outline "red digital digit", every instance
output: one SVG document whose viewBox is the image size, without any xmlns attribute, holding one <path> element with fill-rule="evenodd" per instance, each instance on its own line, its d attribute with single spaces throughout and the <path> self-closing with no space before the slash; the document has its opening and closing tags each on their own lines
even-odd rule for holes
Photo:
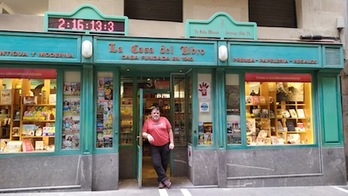
<svg viewBox="0 0 348 196">
<path fill-rule="evenodd" d="M 95 21 L 93 20 L 90 22 L 91 26 L 90 30 L 93 31 L 95 31 Z"/>
<path fill-rule="evenodd" d="M 95 27 L 96 31 L 101 31 L 102 29 L 102 22 L 100 21 L 96 21 L 95 25 L 96 23 L 96 29 Z"/>
<path fill-rule="evenodd" d="M 108 31 L 113 32 L 114 30 L 114 22 L 110 21 L 108 23 Z"/>
<path fill-rule="evenodd" d="M 58 28 L 61 29 L 65 29 L 65 19 L 61 18 L 58 20 Z"/>
<path fill-rule="evenodd" d="M 77 29 L 76 19 L 75 19 L 73 20 L 72 21 L 73 25 L 72 29 L 74 30 Z"/>
<path fill-rule="evenodd" d="M 78 19 L 80 20 L 77 20 L 77 29 L 80 30 L 84 30 L 84 21 L 82 19 Z"/>
</svg>

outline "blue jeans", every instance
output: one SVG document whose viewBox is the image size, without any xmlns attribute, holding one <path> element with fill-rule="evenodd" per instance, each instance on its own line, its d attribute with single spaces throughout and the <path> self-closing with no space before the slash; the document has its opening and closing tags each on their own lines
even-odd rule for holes
<svg viewBox="0 0 348 196">
<path fill-rule="evenodd" d="M 166 144 L 162 146 L 155 146 L 151 145 L 150 147 L 152 164 L 157 174 L 158 178 L 157 177 L 158 182 L 162 182 L 166 180 L 167 178 L 166 172 L 169 161 L 170 155 L 169 143 Z"/>
</svg>

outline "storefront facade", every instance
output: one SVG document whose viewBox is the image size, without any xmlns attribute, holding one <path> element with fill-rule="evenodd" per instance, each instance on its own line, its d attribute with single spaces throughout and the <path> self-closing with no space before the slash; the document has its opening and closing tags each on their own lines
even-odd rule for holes
<svg viewBox="0 0 348 196">
<path fill-rule="evenodd" d="M 125 28 L 120 30 L 123 34 L 112 36 L 108 34 L 71 34 L 71 32 L 47 33 L 0 32 L 1 97 L 2 126 L 0 162 L 2 180 L 0 191 L 35 189 L 118 190 L 120 179 L 135 178 L 141 182 L 142 155 L 146 154 L 146 146 L 138 132 L 147 108 L 155 103 L 163 107 L 163 114 L 168 114 L 174 129 L 176 147 L 172 154 L 170 172 L 172 177 L 185 176 L 195 185 L 224 187 L 267 186 L 286 186 L 346 184 L 345 159 L 344 153 L 339 74 L 343 66 L 343 50 L 341 44 L 291 42 L 273 42 L 257 41 L 256 23 L 238 23 L 225 13 L 217 13 L 205 21 L 186 21 L 186 39 L 140 38 L 127 36 L 127 18 L 121 18 Z M 82 7 L 75 14 L 83 15 L 84 8 L 98 12 L 93 6 Z M 218 27 L 222 20 L 226 22 L 226 27 Z"/>
</svg>

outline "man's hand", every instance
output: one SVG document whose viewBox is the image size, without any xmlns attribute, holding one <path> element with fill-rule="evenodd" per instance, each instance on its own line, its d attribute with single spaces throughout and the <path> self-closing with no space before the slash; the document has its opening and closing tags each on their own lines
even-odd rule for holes
<svg viewBox="0 0 348 196">
<path fill-rule="evenodd" d="M 169 149 L 172 149 L 170 150 L 174 149 L 174 143 L 170 143 L 169 145 Z"/>
<path fill-rule="evenodd" d="M 147 134 L 147 138 L 150 143 L 152 144 L 154 142 L 154 138 L 149 134 Z"/>
</svg>

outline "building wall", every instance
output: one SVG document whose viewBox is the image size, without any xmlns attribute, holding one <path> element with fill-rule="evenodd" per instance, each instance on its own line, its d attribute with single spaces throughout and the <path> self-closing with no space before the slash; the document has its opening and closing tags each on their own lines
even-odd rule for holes
<svg viewBox="0 0 348 196">
<path fill-rule="evenodd" d="M 258 27 L 258 40 L 287 40 L 298 41 L 301 35 L 318 35 L 338 37 L 339 35 L 336 26 L 336 18 L 345 16 L 345 1 L 341 0 L 337 1 L 327 0 L 298 0 L 297 6 L 298 24 L 298 28 L 285 28 L 263 27 Z M 136 20 L 132 19 L 129 20 L 129 36 L 152 37 L 157 37 L 180 38 L 184 36 L 185 21 L 189 19 L 208 20 L 215 12 L 226 12 L 232 16 L 236 21 L 248 22 L 248 0 L 227 0 L 215 1 L 203 0 L 198 3 L 194 0 L 183 0 L 183 23 L 155 21 Z M 123 16 L 123 0 L 102 1 L 96 0 L 82 0 L 74 1 L 64 0 L 60 1 L 50 0 L 48 6 L 48 11 L 55 12 L 70 12 L 80 5 L 86 3 L 95 5 L 102 13 L 106 15 Z M 43 31 L 43 16 L 4 15 L 0 16 L 0 29 L 7 30 L 36 31 Z"/>
</svg>

